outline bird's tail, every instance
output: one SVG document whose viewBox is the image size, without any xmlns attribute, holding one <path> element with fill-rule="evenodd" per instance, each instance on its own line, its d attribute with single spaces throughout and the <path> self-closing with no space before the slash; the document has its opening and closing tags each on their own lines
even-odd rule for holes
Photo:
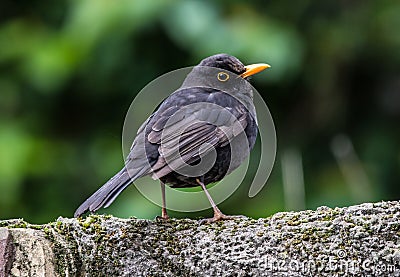
<svg viewBox="0 0 400 277">
<path fill-rule="evenodd" d="M 128 172 L 125 167 L 114 176 L 93 194 L 84 202 L 83 202 L 75 212 L 73 217 L 78 217 L 87 212 L 87 211 L 92 212 L 96 211 L 102 207 L 107 208 L 124 189 L 136 179 L 129 176 Z"/>
</svg>

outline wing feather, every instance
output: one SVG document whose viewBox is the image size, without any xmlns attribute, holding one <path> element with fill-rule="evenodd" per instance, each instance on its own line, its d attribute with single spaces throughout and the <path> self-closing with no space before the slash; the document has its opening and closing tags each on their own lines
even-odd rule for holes
<svg viewBox="0 0 400 277">
<path fill-rule="evenodd" d="M 151 143 L 155 143 L 159 145 L 158 151 L 160 155 L 156 163 L 152 166 L 153 178 L 159 178 L 164 176 L 173 171 L 195 162 L 214 148 L 225 146 L 236 136 L 242 132 L 247 127 L 247 114 L 239 105 L 228 110 L 223 107 L 216 107 L 216 105 L 205 105 L 200 108 L 193 110 L 184 106 L 174 110 L 175 112 L 171 114 L 172 109 L 168 109 L 165 114 L 160 114 L 158 119 L 151 129 L 147 138 Z"/>
</svg>

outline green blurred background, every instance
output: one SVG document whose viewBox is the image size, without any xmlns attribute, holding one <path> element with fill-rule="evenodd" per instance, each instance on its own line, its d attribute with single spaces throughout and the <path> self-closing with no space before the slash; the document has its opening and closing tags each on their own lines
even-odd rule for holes
<svg viewBox="0 0 400 277">
<path fill-rule="evenodd" d="M 61 216 L 71 217 L 76 207 L 123 165 L 121 138 L 124 116 L 136 94 L 149 82 L 162 74 L 178 68 L 195 65 L 206 56 L 223 52 L 235 55 L 245 63 L 268 62 L 273 68 L 253 78 L 253 83 L 268 104 L 276 125 L 278 144 L 276 164 L 267 185 L 255 198 L 247 198 L 249 184 L 243 184 L 236 193 L 219 206 L 226 213 L 262 217 L 284 210 L 312 209 L 322 205 L 341 206 L 370 201 L 398 199 L 400 195 L 400 15 L 400 1 L 157 1 L 139 0 L 11 1 L 5 0 L 0 6 L 0 219 L 22 217 L 34 223 L 43 223 Z M 122 217 L 154 218 L 161 210 L 141 196 L 132 185 L 108 209 L 99 211 Z M 211 216 L 212 212 L 208 210 L 197 213 L 170 213 L 177 217 Z M 256 165 L 259 154 L 256 146 L 251 162 Z"/>
</svg>

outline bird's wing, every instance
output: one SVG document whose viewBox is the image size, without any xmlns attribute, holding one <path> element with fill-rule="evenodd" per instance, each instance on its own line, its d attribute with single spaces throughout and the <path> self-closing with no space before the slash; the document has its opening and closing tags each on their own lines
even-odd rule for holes
<svg viewBox="0 0 400 277">
<path fill-rule="evenodd" d="M 242 104 L 233 97 L 220 91 L 207 92 L 204 99 L 204 90 L 195 91 L 191 88 L 192 91 L 187 91 L 186 94 L 191 93 L 198 96 L 202 101 L 194 101 L 189 99 L 185 93 L 178 93 L 174 95 L 176 104 L 169 103 L 168 108 L 163 109 L 161 106 L 147 127 L 147 141 L 154 145 L 158 145 L 158 157 L 156 162 L 152 166 L 153 178 L 159 178 L 164 176 L 171 172 L 183 167 L 187 164 L 191 164 L 196 162 L 213 149 L 227 145 L 232 139 L 244 131 L 247 125 L 247 121 L 249 114 Z"/>
</svg>

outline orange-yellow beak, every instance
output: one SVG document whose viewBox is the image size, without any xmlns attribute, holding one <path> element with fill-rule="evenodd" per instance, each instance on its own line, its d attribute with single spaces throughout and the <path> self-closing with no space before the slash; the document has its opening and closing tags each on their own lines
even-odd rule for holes
<svg viewBox="0 0 400 277">
<path fill-rule="evenodd" d="M 271 67 L 270 65 L 262 63 L 258 63 L 260 64 L 253 64 L 245 66 L 246 71 L 240 75 L 243 78 L 245 78 L 260 72 L 266 69 Z"/>
</svg>

